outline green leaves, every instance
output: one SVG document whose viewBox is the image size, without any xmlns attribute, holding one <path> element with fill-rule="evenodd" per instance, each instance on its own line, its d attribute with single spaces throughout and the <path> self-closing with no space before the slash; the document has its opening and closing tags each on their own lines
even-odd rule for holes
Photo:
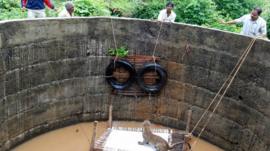
<svg viewBox="0 0 270 151">
<path fill-rule="evenodd" d="M 122 46 L 122 47 L 114 49 L 110 49 L 108 50 L 108 54 L 112 56 L 122 57 L 126 57 L 128 55 L 128 51 L 126 47 Z"/>
<path fill-rule="evenodd" d="M 75 9 L 75 16 L 110 16 L 110 12 L 108 8 L 106 6 L 103 0 L 76 0 L 74 1 Z"/>
<path fill-rule="evenodd" d="M 158 1 L 154 1 L 152 2 L 146 3 L 142 3 L 142 4 L 137 6 L 136 10 L 133 14 L 132 17 L 144 19 L 157 19 L 158 15 L 160 10 L 164 8 L 164 4 Z"/>
<path fill-rule="evenodd" d="M 0 9 L 8 9 L 9 10 L 13 8 L 19 8 L 20 6 L 17 0 L 0 0 Z"/>
<path fill-rule="evenodd" d="M 210 23 L 214 20 L 216 12 L 216 7 L 215 2 L 214 4 L 212 0 L 184 0 L 180 1 L 176 1 L 175 4 L 176 4 L 175 11 L 177 15 L 176 21 L 178 21 L 193 24 L 201 25 Z"/>
<path fill-rule="evenodd" d="M 18 0 L 0 0 L 0 20 L 9 19 L 17 19 L 26 17 L 26 12 L 22 12 L 20 4 L 20 1 Z"/>
<path fill-rule="evenodd" d="M 136 10 L 136 6 L 140 5 L 142 3 L 141 0 L 112 0 L 110 1 L 112 2 L 108 3 L 108 7 L 111 11 L 111 15 L 114 16 L 120 16 L 118 17 L 125 16 L 132 16 L 133 12 Z"/>
<path fill-rule="evenodd" d="M 212 0 L 216 3 L 217 7 L 218 12 L 219 10 L 220 15 L 224 16 L 228 16 L 232 18 L 238 18 L 247 13 L 255 6 L 251 6 L 254 5 L 246 1 L 250 1 L 248 0 Z"/>
</svg>

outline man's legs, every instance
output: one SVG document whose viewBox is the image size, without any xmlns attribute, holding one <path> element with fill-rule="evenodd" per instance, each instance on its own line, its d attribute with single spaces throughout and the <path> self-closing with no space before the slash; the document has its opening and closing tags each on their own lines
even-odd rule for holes
<svg viewBox="0 0 270 151">
<path fill-rule="evenodd" d="M 28 9 L 28 19 L 38 18 L 42 18 L 46 17 L 45 9 L 39 10 L 34 10 Z"/>
<path fill-rule="evenodd" d="M 35 18 L 35 14 L 34 10 L 28 9 L 28 13 L 27 11 L 28 15 L 28 19 L 31 19 Z"/>
<path fill-rule="evenodd" d="M 37 11 L 37 15 L 36 18 L 45 18 L 46 16 L 45 9 L 41 9 L 43 10 L 35 10 Z"/>
</svg>

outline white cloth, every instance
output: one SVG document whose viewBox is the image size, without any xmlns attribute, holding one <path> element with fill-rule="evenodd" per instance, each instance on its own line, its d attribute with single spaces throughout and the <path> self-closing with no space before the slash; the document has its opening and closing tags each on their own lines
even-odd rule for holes
<svg viewBox="0 0 270 151">
<path fill-rule="evenodd" d="M 266 35 L 267 31 L 266 21 L 262 18 L 261 19 L 260 15 L 256 21 L 252 21 L 251 19 L 251 15 L 250 14 L 246 14 L 248 15 L 245 15 L 235 20 L 238 23 L 243 23 L 243 27 L 241 33 L 241 34 L 251 36 L 259 36 Z"/>
<path fill-rule="evenodd" d="M 38 10 L 28 9 L 28 17 L 29 19 L 38 18 L 42 18 L 46 17 L 45 9 Z"/>
<path fill-rule="evenodd" d="M 58 17 L 71 17 L 70 13 L 64 8 L 58 15 Z"/>
<path fill-rule="evenodd" d="M 161 10 L 158 17 L 158 21 L 169 22 L 174 22 L 176 17 L 176 15 L 172 10 L 171 13 L 168 17 L 167 12 L 167 11 L 168 10 L 164 9 L 162 10 Z"/>
<path fill-rule="evenodd" d="M 131 131 L 121 130 L 112 130 L 106 141 L 103 151 L 121 151 L 119 150 L 127 151 L 153 151 L 154 149 L 155 148 L 151 145 L 139 145 L 138 142 L 141 141 L 141 142 L 143 141 L 142 132 Z M 167 141 L 169 140 L 170 134 L 168 133 L 153 133 L 157 135 L 158 135 Z"/>
</svg>

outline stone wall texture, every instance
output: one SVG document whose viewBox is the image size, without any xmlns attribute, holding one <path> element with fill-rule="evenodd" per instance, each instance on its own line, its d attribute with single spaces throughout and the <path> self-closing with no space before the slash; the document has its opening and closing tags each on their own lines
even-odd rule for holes
<svg viewBox="0 0 270 151">
<path fill-rule="evenodd" d="M 138 120 L 151 119 L 153 122 L 180 129 L 185 129 L 187 110 L 191 109 L 193 113 L 191 125 L 193 127 L 221 86 L 233 68 L 241 54 L 247 47 L 252 39 L 241 35 L 176 23 L 171 24 L 163 23 L 156 51 L 154 49 L 160 26 L 155 22 L 144 20 L 121 18 L 94 17 L 94 18 L 53 19 L 43 20 L 32 20 L 0 22 L 0 136 L 0 150 L 5 151 L 33 137 L 56 128 L 84 121 L 107 120 L 109 102 L 112 101 L 114 106 L 113 119 L 118 120 Z M 202 136 L 206 140 L 228 151 L 270 151 L 270 42 L 265 40 L 257 40 L 231 87 L 227 93 Z M 167 84 L 159 96 L 140 97 L 110 96 L 111 89 L 104 79 L 105 69 L 111 59 L 106 53 L 108 49 L 114 47 L 112 24 L 114 28 L 115 37 L 117 46 L 128 46 L 131 55 L 137 54 L 142 55 L 153 55 L 161 57 L 161 65 L 167 69 L 169 78 Z M 196 135 L 202 127 L 201 123 L 195 133 Z"/>
</svg>

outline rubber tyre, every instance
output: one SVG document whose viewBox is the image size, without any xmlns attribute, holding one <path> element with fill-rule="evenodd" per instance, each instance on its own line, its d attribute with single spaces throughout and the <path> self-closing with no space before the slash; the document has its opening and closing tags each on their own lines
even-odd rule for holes
<svg viewBox="0 0 270 151">
<path fill-rule="evenodd" d="M 145 64 L 143 68 L 139 70 L 138 75 L 137 82 L 141 89 L 143 89 L 146 93 L 150 93 L 152 94 L 157 93 L 163 88 L 167 81 L 167 74 L 166 70 L 162 68 L 159 64 L 153 63 L 147 63 L 149 64 Z M 157 83 L 153 85 L 149 85 L 145 84 L 144 79 L 144 77 L 143 77 L 146 72 L 150 72 L 148 71 L 156 71 L 160 79 Z"/>
<path fill-rule="evenodd" d="M 127 61 L 125 60 L 116 60 L 118 61 L 113 61 L 107 66 L 106 71 L 106 80 L 114 89 L 118 90 L 122 90 L 128 88 L 135 80 L 136 75 L 136 71 L 133 65 Z M 127 81 L 122 83 L 118 82 L 116 78 L 112 77 L 114 70 L 119 67 L 123 67 L 124 69 L 128 71 L 130 76 Z"/>
</svg>

